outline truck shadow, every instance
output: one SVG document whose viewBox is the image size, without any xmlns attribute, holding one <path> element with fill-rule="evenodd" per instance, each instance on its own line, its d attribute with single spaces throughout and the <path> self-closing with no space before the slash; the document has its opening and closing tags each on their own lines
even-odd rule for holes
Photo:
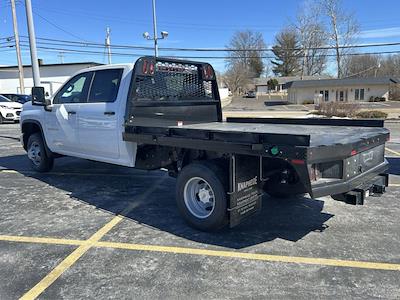
<svg viewBox="0 0 400 300">
<path fill-rule="evenodd" d="M 324 201 L 310 199 L 305 197 L 282 200 L 264 197 L 262 211 L 233 229 L 225 228 L 218 232 L 206 233 L 190 228 L 179 215 L 175 202 L 175 179 L 168 177 L 163 171 L 143 171 L 73 158 L 64 158 L 58 159 L 52 172 L 43 174 L 36 173 L 30 170 L 29 163 L 25 155 L 14 155 L 0 158 L 0 167 L 14 170 L 28 177 L 34 178 L 66 192 L 71 197 L 71 201 L 80 201 L 112 214 L 121 214 L 128 206 L 133 208 L 124 215 L 129 220 L 153 229 L 170 233 L 178 237 L 192 241 L 235 249 L 242 248 L 274 240 L 278 238 L 290 241 L 297 241 L 311 232 L 323 232 L 327 227 L 326 222 L 334 215 L 322 212 Z M 133 226 L 133 231 L 137 230 L 137 226 Z"/>
</svg>

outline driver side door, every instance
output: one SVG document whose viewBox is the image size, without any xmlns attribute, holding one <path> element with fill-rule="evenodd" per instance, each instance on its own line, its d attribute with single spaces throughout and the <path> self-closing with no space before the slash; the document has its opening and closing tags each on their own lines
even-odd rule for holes
<svg viewBox="0 0 400 300">
<path fill-rule="evenodd" d="M 58 92 L 53 99 L 53 103 L 50 110 L 46 112 L 46 123 L 45 128 L 46 132 L 47 142 L 51 150 L 63 154 L 71 154 L 79 152 L 79 139 L 77 122 L 79 110 L 81 103 L 87 102 L 88 92 L 91 82 L 93 76 L 93 72 L 86 72 L 77 75 L 70 79 Z"/>
</svg>

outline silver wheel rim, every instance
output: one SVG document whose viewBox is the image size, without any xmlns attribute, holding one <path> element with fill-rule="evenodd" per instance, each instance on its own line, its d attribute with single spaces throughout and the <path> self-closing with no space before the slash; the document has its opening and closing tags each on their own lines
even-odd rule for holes
<svg viewBox="0 0 400 300">
<path fill-rule="evenodd" d="M 184 201 L 187 208 L 191 214 L 198 218 L 203 219 L 209 217 L 212 213 L 215 207 L 215 195 L 213 190 L 208 182 L 202 178 L 198 177 L 194 177 L 186 182 L 184 189 Z"/>
<path fill-rule="evenodd" d="M 42 158 L 41 160 L 41 155 L 40 146 L 38 142 L 34 141 L 35 142 L 32 142 L 28 150 L 28 157 L 33 163 L 33 164 L 37 166 L 40 165 Z"/>
</svg>

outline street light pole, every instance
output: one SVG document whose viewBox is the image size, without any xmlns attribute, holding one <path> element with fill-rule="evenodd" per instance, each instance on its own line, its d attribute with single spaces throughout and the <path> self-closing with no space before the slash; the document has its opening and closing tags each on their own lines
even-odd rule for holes
<svg viewBox="0 0 400 300">
<path fill-rule="evenodd" d="M 20 46 L 19 36 L 18 29 L 17 18 L 16 11 L 15 0 L 11 0 L 12 15 L 13 21 L 14 36 L 15 42 L 16 51 L 17 57 L 18 69 L 20 88 L 20 93 L 24 94 L 25 93 L 24 82 L 24 78 L 22 61 L 21 57 Z"/>
<path fill-rule="evenodd" d="M 155 0 L 152 0 L 153 20 L 153 38 L 148 32 L 144 32 L 143 35 L 143 37 L 147 40 L 153 40 L 154 42 L 154 53 L 155 57 L 158 57 L 158 40 L 161 39 L 166 39 L 168 36 L 169 35 L 167 31 L 161 31 L 161 37 L 158 37 L 157 34 L 157 26 L 156 11 L 156 7 Z"/>
<path fill-rule="evenodd" d="M 106 35 L 105 44 L 107 49 L 108 59 L 108 64 L 111 64 L 112 63 L 111 54 L 111 50 L 110 37 L 110 33 L 111 31 L 109 27 L 107 27 L 106 30 Z"/>
<path fill-rule="evenodd" d="M 33 79 L 34 85 L 35 87 L 40 86 L 40 76 L 38 60 L 37 55 L 36 42 L 34 26 L 33 22 L 32 9 L 31 0 L 25 0 L 25 3 L 27 19 L 28 31 L 30 48 L 31 60 Z"/>
<path fill-rule="evenodd" d="M 155 57 L 158 57 L 158 43 L 157 32 L 157 28 L 156 11 L 155 0 L 152 0 L 153 18 L 153 33 Z"/>
</svg>

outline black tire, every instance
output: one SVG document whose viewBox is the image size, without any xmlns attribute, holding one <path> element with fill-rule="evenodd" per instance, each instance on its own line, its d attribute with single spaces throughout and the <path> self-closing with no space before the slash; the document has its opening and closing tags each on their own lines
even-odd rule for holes
<svg viewBox="0 0 400 300">
<path fill-rule="evenodd" d="M 208 162 L 195 162 L 184 167 L 177 177 L 176 194 L 176 198 L 178 209 L 185 220 L 190 226 L 203 231 L 213 231 L 222 228 L 228 223 L 227 206 L 227 173 L 223 171 L 223 169 L 215 164 Z M 185 200 L 186 185 L 188 185 L 197 178 L 200 178 L 211 187 L 214 196 L 213 199 L 213 208 L 208 216 L 200 218 L 193 213 L 192 213 Z M 199 194 L 196 194 L 196 200 L 200 202 Z"/>
<path fill-rule="evenodd" d="M 48 156 L 42 136 L 40 133 L 34 133 L 29 136 L 27 147 L 28 157 L 31 163 L 31 167 L 38 172 L 47 172 L 51 170 L 54 164 L 54 160 L 53 156 Z"/>
</svg>

